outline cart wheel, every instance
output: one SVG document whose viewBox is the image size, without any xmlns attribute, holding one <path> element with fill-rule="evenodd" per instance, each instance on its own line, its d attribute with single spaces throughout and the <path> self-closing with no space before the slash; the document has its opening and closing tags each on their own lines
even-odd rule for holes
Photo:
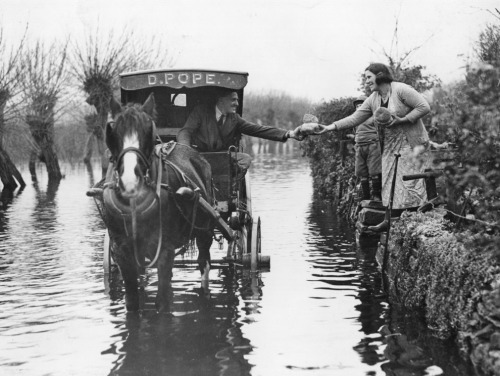
<svg viewBox="0 0 500 376">
<path fill-rule="evenodd" d="M 257 270 L 258 266 L 258 258 L 261 251 L 261 224 L 260 217 L 258 217 L 257 221 L 252 223 L 251 242 L 250 241 L 251 251 L 250 249 L 251 257 L 251 270 L 253 271 Z"/>
</svg>

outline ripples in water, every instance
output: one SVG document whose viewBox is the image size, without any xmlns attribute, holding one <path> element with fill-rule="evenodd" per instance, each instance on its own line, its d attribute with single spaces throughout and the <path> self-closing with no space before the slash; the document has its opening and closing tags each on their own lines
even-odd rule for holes
<svg viewBox="0 0 500 376">
<path fill-rule="evenodd" d="M 127 313 L 124 308 L 122 283 L 117 272 L 108 280 L 102 274 L 102 243 L 105 231 L 93 201 L 85 197 L 85 191 L 94 181 L 83 167 L 64 166 L 66 178 L 56 185 L 48 184 L 41 170 L 40 181 L 13 197 L 5 199 L 0 215 L 0 375 L 283 375 L 423 375 L 428 371 L 439 375 L 439 369 L 450 375 L 468 375 L 469 370 L 456 354 L 454 345 L 436 339 L 426 329 L 420 318 L 404 313 L 387 303 L 374 259 L 374 249 L 356 247 L 352 228 L 337 217 L 332 207 L 313 201 L 310 173 L 306 161 L 296 156 L 257 155 L 251 170 L 253 209 L 262 219 L 262 252 L 271 256 L 271 271 L 255 275 L 225 266 L 215 266 L 211 272 L 210 292 L 200 289 L 199 273 L 192 264 L 175 268 L 173 282 L 175 301 L 171 316 L 156 314 L 153 303 L 157 288 L 157 274 L 151 269 L 143 276 L 141 297 L 144 309 L 139 313 Z"/>
</svg>

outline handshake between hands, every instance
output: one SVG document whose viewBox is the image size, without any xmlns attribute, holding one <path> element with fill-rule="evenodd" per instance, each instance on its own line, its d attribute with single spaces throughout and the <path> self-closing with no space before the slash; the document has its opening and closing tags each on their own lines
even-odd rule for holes
<svg viewBox="0 0 500 376">
<path fill-rule="evenodd" d="M 338 131 L 337 125 L 334 123 L 327 125 L 319 124 L 319 120 L 315 115 L 309 114 L 305 114 L 303 118 L 303 124 L 299 126 L 289 133 L 289 137 L 291 137 L 301 141 L 309 135 L 319 135 L 329 131 Z M 391 127 L 400 124 L 407 123 L 408 119 L 405 117 L 402 118 L 390 113 L 386 108 L 379 108 L 374 115 L 375 124 L 380 126 Z"/>
<path fill-rule="evenodd" d="M 318 135 L 323 133 L 327 131 L 326 126 L 316 123 L 311 122 L 309 123 L 304 123 L 293 130 L 294 131 L 289 131 L 288 136 L 295 139 L 300 141 L 304 140 L 307 136 L 312 135 Z"/>
<path fill-rule="evenodd" d="M 288 137 L 293 138 L 299 141 L 303 140 L 308 136 L 315 134 L 320 134 L 326 131 L 325 126 L 321 124 L 315 123 L 305 123 L 301 125 L 300 125 L 292 131 L 288 131 Z"/>
<path fill-rule="evenodd" d="M 301 141 L 310 135 L 318 135 L 323 133 L 327 131 L 327 127 L 323 125 L 318 123 L 319 119 L 315 116 L 310 114 L 305 114 L 303 118 L 303 124 L 297 127 L 292 131 L 289 132 L 289 137 L 296 139 Z"/>
</svg>

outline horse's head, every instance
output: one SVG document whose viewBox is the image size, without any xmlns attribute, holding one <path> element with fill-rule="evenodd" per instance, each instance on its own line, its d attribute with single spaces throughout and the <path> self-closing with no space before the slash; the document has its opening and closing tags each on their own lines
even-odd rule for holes
<svg viewBox="0 0 500 376">
<path fill-rule="evenodd" d="M 118 185 L 122 196 L 126 198 L 135 198 L 140 194 L 144 186 L 144 177 L 150 167 L 150 160 L 154 147 L 156 134 L 154 122 L 155 104 L 153 93 L 151 93 L 143 105 L 133 104 L 121 106 L 113 97 L 110 102 L 110 106 L 113 118 L 113 121 L 108 123 L 106 127 L 106 143 L 113 157 L 118 178 Z"/>
</svg>

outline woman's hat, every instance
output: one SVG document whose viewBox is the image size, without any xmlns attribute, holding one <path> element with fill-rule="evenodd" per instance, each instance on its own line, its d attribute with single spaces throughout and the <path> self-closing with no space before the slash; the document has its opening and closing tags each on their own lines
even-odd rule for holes
<svg viewBox="0 0 500 376">
<path fill-rule="evenodd" d="M 388 109 L 384 107 L 380 107 L 375 111 L 374 116 L 374 120 L 377 125 L 381 126 L 385 126 L 389 125 L 392 121 L 393 119 L 391 114 Z"/>
</svg>

